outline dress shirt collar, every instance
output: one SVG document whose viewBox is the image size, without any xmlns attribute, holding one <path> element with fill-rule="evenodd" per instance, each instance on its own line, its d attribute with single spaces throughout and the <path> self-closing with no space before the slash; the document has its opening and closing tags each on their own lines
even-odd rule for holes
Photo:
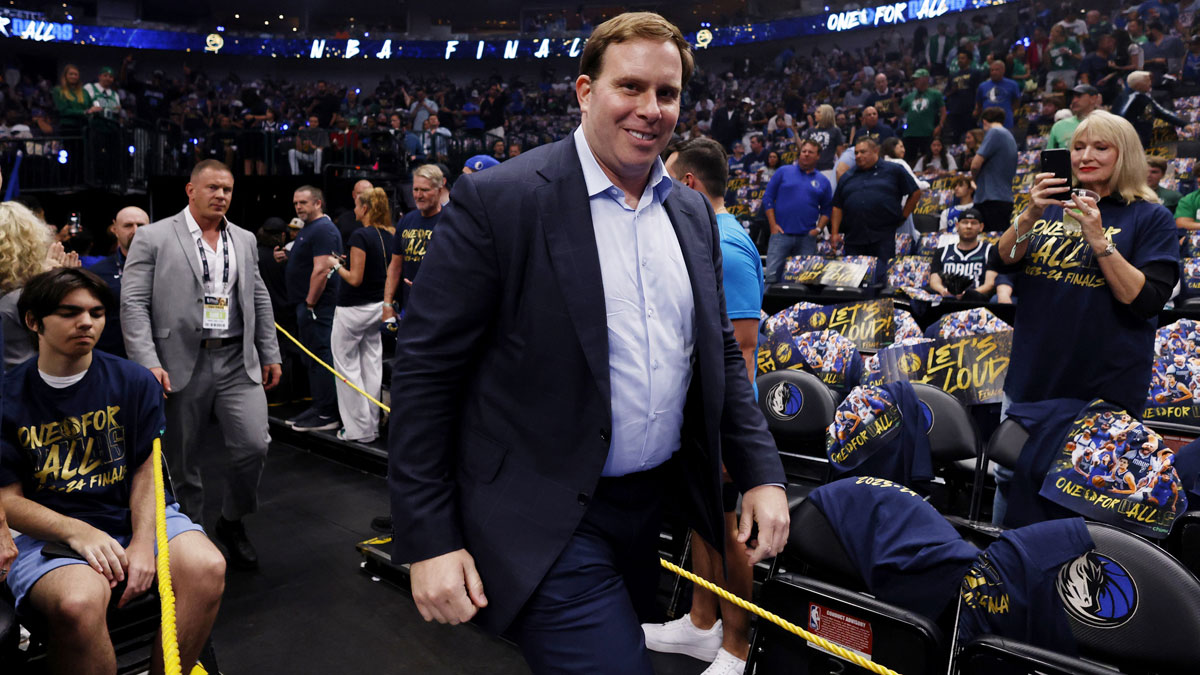
<svg viewBox="0 0 1200 675">
<path fill-rule="evenodd" d="M 574 133 L 574 141 L 582 168 L 589 198 L 594 197 L 612 188 L 620 190 L 606 175 L 593 154 L 588 144 L 581 125 Z M 650 174 L 648 187 L 652 187 L 659 202 L 665 202 L 673 186 L 673 182 L 666 173 L 661 158 L 656 158 Z"/>
<path fill-rule="evenodd" d="M 198 238 L 201 236 L 201 229 L 198 223 L 192 214 L 189 206 L 184 209 L 185 220 L 189 231 L 193 237 Z M 223 217 L 218 230 L 223 230 L 227 229 L 228 223 L 227 219 Z"/>
</svg>

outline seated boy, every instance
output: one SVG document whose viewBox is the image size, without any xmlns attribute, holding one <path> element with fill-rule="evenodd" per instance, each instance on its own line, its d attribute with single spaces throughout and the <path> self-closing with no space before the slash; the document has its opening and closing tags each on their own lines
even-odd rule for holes
<svg viewBox="0 0 1200 675">
<path fill-rule="evenodd" d="M 49 667 L 53 673 L 115 673 L 116 659 L 106 625 L 106 612 L 113 592 L 120 592 L 119 607 L 147 591 L 155 580 L 156 545 L 152 443 L 165 424 L 162 391 L 154 376 L 137 364 L 94 350 L 114 298 L 101 278 L 82 269 L 61 268 L 37 276 L 27 283 L 18 303 L 19 314 L 38 339 L 38 356 L 9 371 L 4 378 L 4 406 L 0 428 L 0 503 L 11 527 L 22 533 L 15 539 L 19 552 L 7 578 L 20 614 L 36 613 L 46 620 Z M 181 660 L 187 673 L 195 663 L 216 617 L 224 585 L 224 559 L 202 530 L 183 515 L 168 495 L 167 526 Z M 65 545 L 80 557 L 46 557 L 42 551 L 49 541 Z M 152 672 L 163 672 L 161 649 L 156 641 Z"/>
</svg>

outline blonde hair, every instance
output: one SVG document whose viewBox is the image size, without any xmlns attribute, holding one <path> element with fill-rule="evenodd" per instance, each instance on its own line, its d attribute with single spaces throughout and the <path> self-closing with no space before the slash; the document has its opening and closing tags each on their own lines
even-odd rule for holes
<svg viewBox="0 0 1200 675">
<path fill-rule="evenodd" d="M 50 236 L 46 226 L 25 206 L 16 202 L 9 201 L 0 203 L 0 292 L 9 292 L 24 286 L 27 281 L 45 270 L 45 261 L 50 243 Z"/>
<path fill-rule="evenodd" d="M 435 189 L 442 189 L 445 185 L 445 177 L 440 168 L 433 164 L 425 164 L 418 167 L 412 171 L 413 177 L 421 177 L 430 181 Z"/>
<path fill-rule="evenodd" d="M 815 110 L 815 118 L 818 127 L 823 129 L 828 128 L 834 125 L 836 120 L 834 108 L 828 104 L 822 104 Z"/>
<path fill-rule="evenodd" d="M 1126 80 L 1128 87 L 1132 89 L 1134 86 L 1135 82 L 1146 81 L 1151 81 L 1151 74 L 1149 71 L 1141 70 L 1137 70 L 1132 72 L 1127 76 Z"/>
<path fill-rule="evenodd" d="M 1072 150 L 1078 141 L 1084 138 L 1107 141 L 1117 149 L 1117 159 L 1108 186 L 1111 193 L 1119 194 L 1127 203 L 1140 199 L 1149 202 L 1156 203 L 1160 201 L 1156 194 L 1147 184 L 1148 164 L 1137 132 L 1129 122 L 1123 118 L 1103 110 L 1096 110 L 1079 124 L 1072 136 L 1070 144 Z"/>
<path fill-rule="evenodd" d="M 357 202 L 367 208 L 367 218 L 373 227 L 390 232 L 394 232 L 391 215 L 390 201 L 385 191 L 381 188 L 375 187 L 360 194 Z"/>
<path fill-rule="evenodd" d="M 66 64 L 61 71 L 59 88 L 63 97 L 81 103 L 85 103 L 85 93 L 82 83 L 82 78 L 72 87 L 67 82 L 67 72 L 72 69 L 81 74 L 81 70 L 73 64 Z"/>
</svg>

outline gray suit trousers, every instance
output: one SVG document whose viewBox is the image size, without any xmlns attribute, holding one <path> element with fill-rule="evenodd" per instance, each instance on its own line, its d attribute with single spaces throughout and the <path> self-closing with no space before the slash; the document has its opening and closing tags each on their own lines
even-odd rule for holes
<svg viewBox="0 0 1200 675">
<path fill-rule="evenodd" d="M 202 522 L 204 507 L 201 467 L 209 463 L 203 455 L 218 447 L 221 437 L 229 455 L 228 462 L 219 462 L 227 482 L 222 504 L 222 515 L 228 520 L 237 520 L 257 510 L 257 490 L 266 459 L 269 441 L 267 399 L 262 385 L 252 381 L 246 374 L 241 343 L 214 349 L 201 349 L 190 382 L 180 391 L 169 394 L 166 403 L 166 432 L 164 438 L 164 450 L 176 496 L 182 511 L 197 523 Z"/>
</svg>

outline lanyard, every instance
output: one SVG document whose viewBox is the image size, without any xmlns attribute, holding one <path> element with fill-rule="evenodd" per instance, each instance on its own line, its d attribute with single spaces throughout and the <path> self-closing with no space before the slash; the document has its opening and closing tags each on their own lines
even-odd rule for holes
<svg viewBox="0 0 1200 675">
<path fill-rule="evenodd" d="M 228 236 L 226 229 L 221 229 L 221 248 L 223 252 L 223 258 L 224 266 L 222 278 L 222 291 L 227 289 L 229 282 L 230 268 Z M 202 265 L 203 277 L 203 282 L 206 288 L 211 282 L 211 278 L 208 265 L 206 252 L 203 243 L 202 235 L 197 241 Z"/>
</svg>

